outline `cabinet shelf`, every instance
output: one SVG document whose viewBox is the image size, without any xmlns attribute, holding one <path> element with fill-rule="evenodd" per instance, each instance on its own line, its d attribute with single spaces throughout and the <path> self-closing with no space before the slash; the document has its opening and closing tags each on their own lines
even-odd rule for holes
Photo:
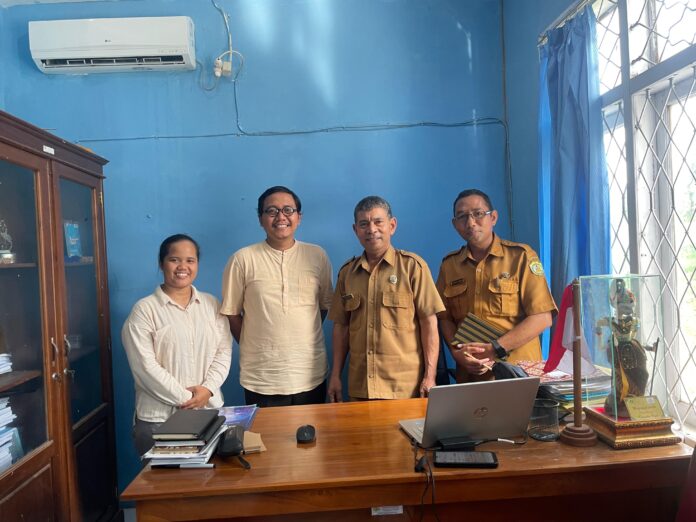
<svg viewBox="0 0 696 522">
<path fill-rule="evenodd" d="M 83 266 L 90 266 L 94 265 L 94 261 L 92 258 L 91 260 L 87 260 L 71 261 L 66 260 L 64 264 L 66 268 L 70 267 Z"/>
<path fill-rule="evenodd" d="M 38 264 L 34 263 L 13 263 L 9 264 L 0 264 L 0 270 L 5 269 L 17 269 L 36 268 Z"/>
<path fill-rule="evenodd" d="M 41 375 L 41 372 L 36 370 L 30 370 L 28 371 L 14 371 L 3 374 L 0 375 L 0 396 L 10 393 L 19 392 L 32 391 L 38 387 L 38 379 Z"/>
</svg>

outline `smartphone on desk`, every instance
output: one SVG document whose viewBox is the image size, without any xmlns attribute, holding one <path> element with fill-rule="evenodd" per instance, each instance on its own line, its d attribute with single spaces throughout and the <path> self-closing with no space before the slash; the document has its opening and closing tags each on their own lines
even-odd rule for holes
<svg viewBox="0 0 696 522">
<path fill-rule="evenodd" d="M 490 451 L 435 451 L 434 456 L 434 465 L 437 467 L 450 467 L 473 468 L 494 468 L 498 467 L 498 462 L 496 454 Z"/>
</svg>

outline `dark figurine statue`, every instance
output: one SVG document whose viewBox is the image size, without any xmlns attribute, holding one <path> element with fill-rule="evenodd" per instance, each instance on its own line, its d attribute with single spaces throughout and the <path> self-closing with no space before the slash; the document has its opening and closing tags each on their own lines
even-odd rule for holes
<svg viewBox="0 0 696 522">
<path fill-rule="evenodd" d="M 629 416 L 624 400 L 630 396 L 645 396 L 649 375 L 647 368 L 647 361 L 646 350 L 655 350 L 658 345 L 644 347 L 636 338 L 637 330 L 639 326 L 639 319 L 635 317 L 635 295 L 626 287 L 625 280 L 617 279 L 612 284 L 610 292 L 610 303 L 616 314 L 608 320 L 612 333 L 611 341 L 613 374 L 613 385 L 612 390 L 605 402 L 605 410 L 607 414 L 627 417 Z"/>
</svg>

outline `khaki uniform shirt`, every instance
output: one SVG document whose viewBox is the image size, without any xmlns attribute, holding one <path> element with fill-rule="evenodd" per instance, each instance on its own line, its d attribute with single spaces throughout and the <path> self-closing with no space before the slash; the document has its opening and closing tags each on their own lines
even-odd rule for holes
<svg viewBox="0 0 696 522">
<path fill-rule="evenodd" d="M 349 395 L 354 398 L 383 399 L 418 397 L 424 367 L 419 320 L 445 310 L 434 284 L 430 271 L 425 261 L 415 254 L 390 247 L 381 261 L 371 272 L 365 255 L 350 260 L 340 270 L 329 315 L 330 319 L 337 323 L 349 326 Z"/>
<path fill-rule="evenodd" d="M 457 326 L 469 312 L 507 331 L 519 324 L 527 316 L 545 312 L 556 312 L 556 306 L 552 297 L 540 262 L 536 253 L 527 245 L 504 240 L 495 235 L 487 257 L 477 263 L 466 246 L 447 255 L 442 261 L 437 286 L 447 309 L 438 316 L 453 321 Z M 541 348 L 538 337 L 511 352 L 508 361 L 513 363 L 520 360 L 541 360 Z"/>
<path fill-rule="evenodd" d="M 289 249 L 284 251 L 275 250 L 265 240 L 240 249 L 229 260 L 223 276 L 222 302 L 221 313 L 227 315 L 243 315 L 240 343 L 240 384 L 246 389 L 265 395 L 290 395 L 314 389 L 326 379 L 328 364 L 320 310 L 328 310 L 333 293 L 331 265 L 325 251 L 319 246 L 298 241 Z"/>
</svg>

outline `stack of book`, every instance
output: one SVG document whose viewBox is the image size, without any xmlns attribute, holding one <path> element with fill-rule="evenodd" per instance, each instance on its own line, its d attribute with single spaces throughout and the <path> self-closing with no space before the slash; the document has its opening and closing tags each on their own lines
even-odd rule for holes
<svg viewBox="0 0 696 522">
<path fill-rule="evenodd" d="M 0 374 L 12 372 L 12 367 L 11 354 L 5 353 L 0 353 Z"/>
<path fill-rule="evenodd" d="M 606 414 L 603 407 L 583 407 L 586 417 L 586 424 L 593 428 L 600 439 L 615 449 L 622 449 L 669 445 L 679 443 L 682 439 L 671 431 L 672 418 L 666 417 L 642 420 L 633 420 L 621 417 L 617 418 Z"/>
<path fill-rule="evenodd" d="M 224 423 L 225 417 L 218 415 L 218 410 L 178 410 L 165 422 L 153 431 L 153 438 L 156 444 L 141 458 L 150 460 L 151 468 L 201 468 L 212 467 L 209 461 L 215 450 L 220 437 L 227 427 Z"/>
<path fill-rule="evenodd" d="M 544 373 L 545 361 L 520 361 L 516 363 L 521 367 L 531 376 L 540 376 L 539 396 L 550 398 L 559 402 L 560 408 L 568 412 L 573 411 L 574 394 L 573 375 L 559 370 Z M 611 378 L 610 371 L 598 367 L 593 374 L 582 379 L 582 398 L 583 406 L 601 406 L 611 391 Z"/>
<path fill-rule="evenodd" d="M 17 428 L 9 426 L 16 417 L 11 408 L 8 397 L 0 398 L 0 472 L 8 468 L 23 455 L 21 442 Z"/>
</svg>

